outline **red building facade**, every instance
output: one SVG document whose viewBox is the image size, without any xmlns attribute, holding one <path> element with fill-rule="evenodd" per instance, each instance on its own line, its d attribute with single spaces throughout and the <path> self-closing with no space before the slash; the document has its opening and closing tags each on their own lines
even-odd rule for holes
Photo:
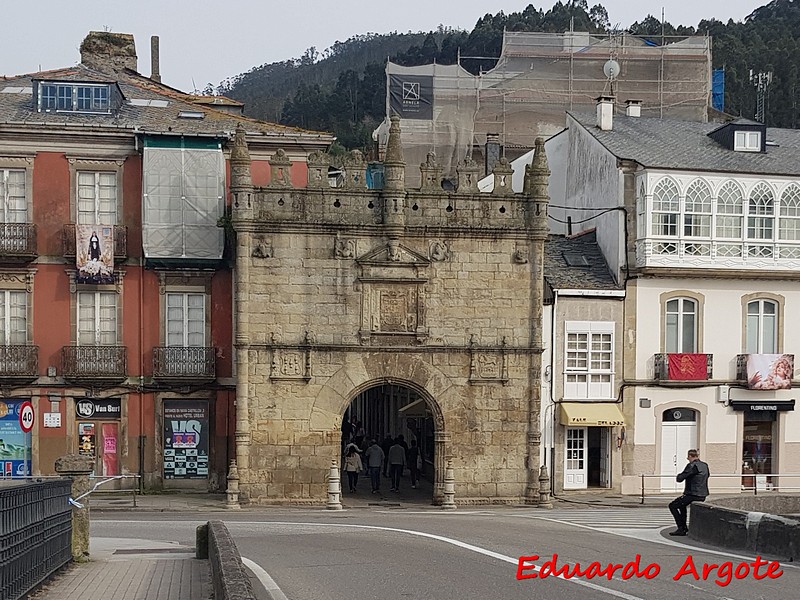
<svg viewBox="0 0 800 600">
<path fill-rule="evenodd" d="M 270 178 L 269 159 L 280 146 L 292 158 L 292 180 L 305 181 L 307 154 L 330 145 L 331 136 L 255 121 L 211 107 L 138 72 L 132 35 L 93 32 L 83 41 L 79 66 L 0 79 L 0 316 L 0 464 L 3 475 L 52 474 L 55 458 L 72 452 L 95 456 L 96 475 L 138 474 L 145 489 L 171 488 L 224 489 L 226 469 L 235 449 L 235 389 L 232 248 L 228 224 L 229 144 L 238 122 L 246 128 L 255 183 L 266 186 Z M 34 429 L 26 436 L 15 419 L 23 401 L 32 401 L 35 413 Z"/>
</svg>

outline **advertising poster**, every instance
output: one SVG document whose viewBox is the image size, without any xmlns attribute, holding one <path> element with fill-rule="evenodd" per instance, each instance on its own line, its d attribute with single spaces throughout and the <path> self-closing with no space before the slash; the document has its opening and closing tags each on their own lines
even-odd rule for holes
<svg viewBox="0 0 800 600">
<path fill-rule="evenodd" d="M 94 423 L 78 423 L 78 432 L 79 436 L 78 447 L 78 453 L 81 455 L 95 457 L 96 453 L 96 435 Z"/>
<path fill-rule="evenodd" d="M 201 400 L 164 400 L 164 479 L 205 479 L 208 475 L 209 426 L 208 402 Z"/>
<path fill-rule="evenodd" d="M 5 398 L 0 401 L 0 464 L 4 477 L 22 477 L 29 476 L 31 472 L 30 467 L 31 448 L 30 443 L 30 435 L 22 431 L 19 421 L 20 406 L 30 398 Z"/>
<path fill-rule="evenodd" d="M 402 118 L 428 120 L 433 118 L 433 76 L 390 74 L 389 82 L 390 110 Z"/>
<path fill-rule="evenodd" d="M 113 233 L 113 226 L 107 225 L 80 225 L 76 226 L 76 253 L 77 281 L 81 283 L 89 283 L 98 284 L 114 282 L 113 267 L 114 248 Z"/>
<path fill-rule="evenodd" d="M 748 354 L 747 359 L 747 380 L 749 389 L 768 390 L 790 389 L 794 369 L 793 365 L 794 355 L 790 354 Z"/>
</svg>

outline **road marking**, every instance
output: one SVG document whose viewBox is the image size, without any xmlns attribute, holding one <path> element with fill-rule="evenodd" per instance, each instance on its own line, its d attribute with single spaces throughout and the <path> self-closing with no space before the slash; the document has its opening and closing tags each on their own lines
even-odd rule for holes
<svg viewBox="0 0 800 600">
<path fill-rule="evenodd" d="M 259 565 L 248 558 L 242 557 L 242 563 L 253 572 L 272 599 L 273 600 L 288 600 L 287 596 L 282 591 L 272 577 Z"/>
<path fill-rule="evenodd" d="M 353 524 L 315 523 L 267 521 L 251 523 L 234 522 L 225 522 L 228 527 L 245 524 L 274 525 L 290 526 L 294 527 L 301 526 L 367 529 L 399 533 L 427 538 L 442 542 L 505 562 L 515 565 L 519 565 L 519 560 L 490 550 L 451 538 L 425 532 L 396 528 L 377 526 Z M 642 598 L 608 588 L 583 580 L 567 578 L 561 575 L 549 575 L 568 582 L 595 590 L 625 600 L 645 600 Z M 534 565 L 526 566 L 526 570 L 539 571 L 541 567 Z"/>
</svg>

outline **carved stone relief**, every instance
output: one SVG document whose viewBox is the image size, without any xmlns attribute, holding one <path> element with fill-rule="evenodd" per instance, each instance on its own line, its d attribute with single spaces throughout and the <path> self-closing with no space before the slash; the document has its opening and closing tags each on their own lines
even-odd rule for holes
<svg viewBox="0 0 800 600">
<path fill-rule="evenodd" d="M 447 245 L 442 241 L 437 240 L 430 242 L 429 247 L 429 257 L 432 261 L 441 262 L 446 260 L 449 256 L 449 251 Z"/>
<path fill-rule="evenodd" d="M 259 258 L 268 259 L 273 257 L 273 248 L 271 239 L 266 237 L 256 237 L 253 241 L 253 249 L 251 255 L 252 257 Z"/>
<path fill-rule="evenodd" d="M 470 341 L 470 374 L 469 381 L 471 384 L 500 383 L 505 385 L 509 382 L 508 371 L 508 356 L 505 347 L 505 338 L 504 338 L 500 349 L 495 348 L 483 350 L 476 346 L 473 336 Z"/>
<path fill-rule="evenodd" d="M 308 381 L 310 378 L 310 352 L 308 348 L 273 348 L 270 376 L 270 380 L 299 380 Z"/>
<path fill-rule="evenodd" d="M 356 253 L 356 241 L 353 239 L 348 239 L 342 238 L 337 234 L 335 241 L 334 252 L 335 258 L 340 259 L 350 259 L 355 257 Z"/>
<path fill-rule="evenodd" d="M 529 254 L 528 249 L 523 247 L 518 247 L 515 251 L 513 255 L 513 259 L 515 263 L 522 264 L 527 264 L 529 260 Z"/>
</svg>

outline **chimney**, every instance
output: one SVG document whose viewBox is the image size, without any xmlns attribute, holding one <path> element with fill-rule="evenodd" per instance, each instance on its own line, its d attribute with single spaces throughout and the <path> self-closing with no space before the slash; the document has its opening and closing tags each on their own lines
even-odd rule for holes
<svg viewBox="0 0 800 600">
<path fill-rule="evenodd" d="M 151 36 L 151 79 L 157 82 L 161 82 L 160 69 L 159 40 L 159 36 Z"/>
<path fill-rule="evenodd" d="M 632 100 L 630 99 L 626 101 L 626 115 L 629 117 L 641 117 L 641 110 L 642 100 Z"/>
<path fill-rule="evenodd" d="M 485 160 L 485 173 L 488 174 L 492 173 L 495 165 L 499 159 L 501 152 L 499 134 L 495 133 L 486 133 Z"/>
<path fill-rule="evenodd" d="M 597 103 L 597 126 L 600 130 L 607 131 L 612 130 L 613 124 L 613 114 L 615 97 L 611 96 L 601 96 L 596 99 Z"/>
<path fill-rule="evenodd" d="M 125 69 L 137 70 L 137 58 L 133 34 L 91 31 L 80 45 L 81 63 L 85 66 L 109 74 Z"/>
</svg>

